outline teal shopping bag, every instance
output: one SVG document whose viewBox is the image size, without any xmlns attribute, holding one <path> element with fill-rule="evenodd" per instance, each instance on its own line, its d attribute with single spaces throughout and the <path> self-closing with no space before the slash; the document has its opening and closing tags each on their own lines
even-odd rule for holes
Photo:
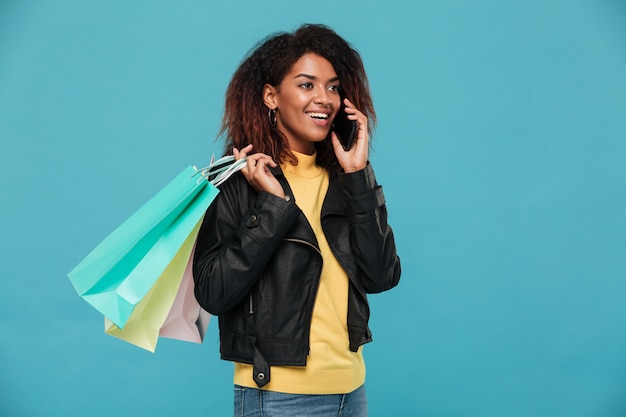
<svg viewBox="0 0 626 417">
<path fill-rule="evenodd" d="M 208 206 L 218 193 L 218 189 L 207 181 L 194 167 L 188 167 L 113 232 L 102 242 L 68 274 L 71 282 L 80 296 L 120 328 L 124 326 L 137 303 L 145 296 L 187 238 L 206 210 Z"/>
</svg>

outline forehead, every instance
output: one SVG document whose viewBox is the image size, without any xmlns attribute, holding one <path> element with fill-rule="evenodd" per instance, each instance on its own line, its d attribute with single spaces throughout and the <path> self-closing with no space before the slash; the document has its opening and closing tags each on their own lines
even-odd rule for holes
<svg viewBox="0 0 626 417">
<path fill-rule="evenodd" d="M 314 53 L 306 53 L 299 58 L 293 65 L 288 73 L 287 72 L 286 78 L 293 78 L 302 75 L 309 75 L 324 80 L 332 79 L 338 77 L 333 66 L 326 58 Z"/>
</svg>

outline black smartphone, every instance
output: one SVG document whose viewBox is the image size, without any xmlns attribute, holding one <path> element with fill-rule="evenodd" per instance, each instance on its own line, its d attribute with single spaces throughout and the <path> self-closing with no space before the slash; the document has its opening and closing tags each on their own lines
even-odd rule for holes
<svg viewBox="0 0 626 417">
<path fill-rule="evenodd" d="M 343 102 L 344 97 L 342 95 L 340 109 L 333 121 L 332 129 L 336 134 L 344 150 L 347 151 L 352 147 L 357 133 L 357 125 L 356 121 L 348 119 L 348 115 L 345 111 L 345 105 Z"/>
</svg>

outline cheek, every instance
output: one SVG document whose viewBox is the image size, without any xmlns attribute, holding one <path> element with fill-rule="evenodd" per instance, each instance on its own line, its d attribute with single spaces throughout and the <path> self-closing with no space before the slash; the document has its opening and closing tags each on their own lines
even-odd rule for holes
<svg viewBox="0 0 626 417">
<path fill-rule="evenodd" d="M 283 102 L 279 109 L 284 115 L 292 115 L 298 112 L 301 107 L 299 103 L 297 101 L 293 100 L 289 100 Z"/>
</svg>

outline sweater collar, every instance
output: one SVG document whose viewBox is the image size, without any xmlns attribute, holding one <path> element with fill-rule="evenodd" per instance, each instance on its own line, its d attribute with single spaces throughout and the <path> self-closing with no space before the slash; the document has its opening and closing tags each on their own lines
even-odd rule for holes
<svg viewBox="0 0 626 417">
<path fill-rule="evenodd" d="M 286 161 L 281 163 L 281 169 L 286 173 L 305 178 L 314 178 L 322 174 L 324 170 L 316 162 L 317 153 L 316 152 L 311 155 L 304 154 L 299 152 L 291 151 L 298 161 L 297 165 L 293 165 L 289 162 Z"/>
</svg>

